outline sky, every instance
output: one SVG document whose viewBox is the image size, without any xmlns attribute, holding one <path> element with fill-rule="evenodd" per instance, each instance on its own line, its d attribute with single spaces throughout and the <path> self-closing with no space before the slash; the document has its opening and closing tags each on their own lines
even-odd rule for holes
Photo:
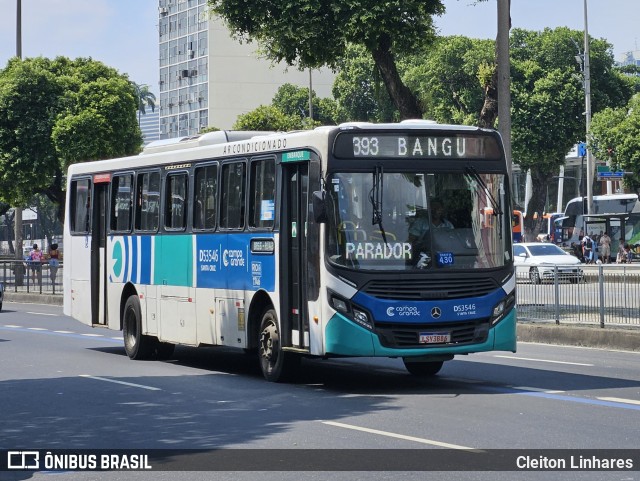
<svg viewBox="0 0 640 481">
<path fill-rule="evenodd" d="M 22 58 L 41 56 L 52 58 L 60 55 L 72 58 L 89 57 L 101 61 L 127 75 L 135 83 L 148 85 L 151 91 L 158 94 L 158 0 L 22 0 Z M 640 40 L 640 0 L 588 0 L 588 30 L 591 37 L 604 38 L 613 45 L 613 52 L 617 61 L 624 52 L 639 50 Z M 584 0 L 511 0 L 512 27 L 533 30 L 563 26 L 578 30 L 584 30 Z M 475 38 L 495 38 L 497 19 L 496 0 L 491 0 L 475 5 L 475 0 L 443 0 L 448 12 L 435 21 L 441 35 L 464 35 Z M 4 68 L 9 58 L 16 55 L 16 0 L 0 0 L 0 68 Z"/>
</svg>

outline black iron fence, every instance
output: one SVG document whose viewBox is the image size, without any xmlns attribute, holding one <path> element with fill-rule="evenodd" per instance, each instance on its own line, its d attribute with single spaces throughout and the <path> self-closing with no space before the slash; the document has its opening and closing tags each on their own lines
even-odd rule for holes
<svg viewBox="0 0 640 481">
<path fill-rule="evenodd" d="M 4 284 L 5 292 L 28 292 L 44 294 L 62 294 L 62 286 L 63 264 L 50 261 L 40 262 L 13 260 L 6 260 L 0 260 L 0 281 Z"/>
<path fill-rule="evenodd" d="M 528 321 L 554 321 L 558 324 L 562 323 L 598 325 L 603 328 L 608 325 L 636 327 L 640 327 L 640 265 L 632 264 L 604 264 L 590 266 L 582 265 L 580 274 L 576 276 L 566 274 L 568 266 L 555 266 L 553 275 L 539 280 L 531 274 L 530 267 L 517 268 L 517 295 L 518 319 Z"/>
</svg>

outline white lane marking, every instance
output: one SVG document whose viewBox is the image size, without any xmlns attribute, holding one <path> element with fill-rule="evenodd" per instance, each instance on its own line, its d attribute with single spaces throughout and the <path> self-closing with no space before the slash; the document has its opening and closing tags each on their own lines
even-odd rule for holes
<svg viewBox="0 0 640 481">
<path fill-rule="evenodd" d="M 132 383 L 105 378 L 96 376 L 88 375 L 80 375 L 80 377 L 88 378 L 103 381 L 115 383 L 128 386 L 141 388 L 148 390 L 157 391 L 162 390 L 159 388 Z"/>
<path fill-rule="evenodd" d="M 93 337 L 103 337 L 103 335 L 101 334 L 84 333 L 83 333 L 82 336 Z"/>
<path fill-rule="evenodd" d="M 5 325 L 5 327 L 10 328 L 22 328 L 22 326 L 14 325 Z"/>
<path fill-rule="evenodd" d="M 67 334 L 71 334 L 75 332 L 72 331 L 58 330 L 52 332 L 56 333 Z"/>
<path fill-rule="evenodd" d="M 34 327 L 31 327 L 27 328 L 28 330 L 39 331 L 46 331 L 49 329 L 43 328 Z"/>
<path fill-rule="evenodd" d="M 547 389 L 539 388 L 524 386 L 512 386 L 513 389 L 537 392 L 550 393 L 548 394 L 563 393 L 567 391 L 559 390 L 551 390 Z"/>
<path fill-rule="evenodd" d="M 410 441 L 452 449 L 471 451 L 479 451 L 474 448 L 437 441 L 394 433 L 372 429 L 353 425 L 330 421 L 322 421 L 323 424 L 354 430 L 390 437 Z"/>
<path fill-rule="evenodd" d="M 123 340 L 123 338 L 121 337 L 113 337 L 110 339 L 119 340 Z"/>
<path fill-rule="evenodd" d="M 46 316 L 50 316 L 57 317 L 58 315 L 56 314 L 48 313 L 34 312 L 26 311 L 27 314 L 39 315 Z"/>
<path fill-rule="evenodd" d="M 640 400 L 634 400 L 621 398 L 613 397 L 597 397 L 597 399 L 605 401 L 617 402 L 629 404 L 640 405 Z"/>
<path fill-rule="evenodd" d="M 558 364 L 574 365 L 579 366 L 584 366 L 593 367 L 595 364 L 578 363 L 572 362 L 558 361 L 541 359 L 529 358 L 513 356 L 498 355 L 494 355 L 493 357 L 509 359 L 520 360 L 539 362 L 544 362 Z"/>
</svg>

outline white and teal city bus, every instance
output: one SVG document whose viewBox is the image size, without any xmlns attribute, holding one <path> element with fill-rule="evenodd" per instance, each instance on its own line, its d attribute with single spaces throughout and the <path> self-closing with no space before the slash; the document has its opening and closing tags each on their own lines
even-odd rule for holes
<svg viewBox="0 0 640 481">
<path fill-rule="evenodd" d="M 64 313 L 86 324 L 123 331 L 125 350 L 131 359 L 171 357 L 175 344 L 194 346 L 232 346 L 256 353 L 266 380 L 285 381 L 298 369 L 301 356 L 327 358 L 339 356 L 400 357 L 412 375 L 435 375 L 453 356 L 491 350 L 516 351 L 515 281 L 512 254 L 510 194 L 506 161 L 500 136 L 493 131 L 421 121 L 394 124 L 347 124 L 294 133 L 212 132 L 197 137 L 151 143 L 140 156 L 75 164 L 69 168 L 64 239 L 66 253 L 64 276 Z"/>
</svg>

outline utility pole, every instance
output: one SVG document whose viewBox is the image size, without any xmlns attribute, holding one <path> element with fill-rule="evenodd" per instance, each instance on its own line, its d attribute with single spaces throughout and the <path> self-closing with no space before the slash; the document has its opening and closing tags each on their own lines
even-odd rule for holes
<svg viewBox="0 0 640 481">
<path fill-rule="evenodd" d="M 22 207 L 15 207 L 13 213 L 13 225 L 15 229 L 14 236 L 16 244 L 15 255 L 16 260 L 22 260 Z M 22 0 L 16 0 L 16 57 L 22 59 Z M 15 278 L 16 286 L 21 286 L 24 282 L 24 264 L 21 262 L 17 262 L 15 266 Z"/>
<path fill-rule="evenodd" d="M 15 249 L 15 259 L 22 260 L 23 254 L 22 250 L 23 242 L 23 213 L 21 207 L 14 207 Z M 16 56 L 21 59 L 22 55 L 21 12 L 21 0 L 17 0 L 16 20 Z M 16 278 L 16 284 L 22 285 L 23 277 L 23 271 L 17 268 L 17 266 L 22 266 L 22 262 L 21 263 L 16 264 L 16 270 L 15 274 Z"/>
<path fill-rule="evenodd" d="M 590 53 L 588 29 L 587 6 L 587 0 L 584 0 L 584 79 L 585 105 L 586 141 L 589 144 L 588 136 L 589 136 L 591 120 L 591 100 L 590 77 Z M 594 160 L 592 153 L 592 147 L 588 144 L 587 155 L 587 211 L 590 216 L 592 214 L 593 194 Z"/>
<path fill-rule="evenodd" d="M 509 48 L 510 14 L 510 0 L 497 0 L 497 38 L 496 49 L 497 47 L 498 91 L 498 130 L 501 134 L 504 146 L 509 179 L 513 180 L 512 170 L 511 135 L 511 125 L 510 108 L 511 104 L 510 91 L 510 69 Z"/>
</svg>

